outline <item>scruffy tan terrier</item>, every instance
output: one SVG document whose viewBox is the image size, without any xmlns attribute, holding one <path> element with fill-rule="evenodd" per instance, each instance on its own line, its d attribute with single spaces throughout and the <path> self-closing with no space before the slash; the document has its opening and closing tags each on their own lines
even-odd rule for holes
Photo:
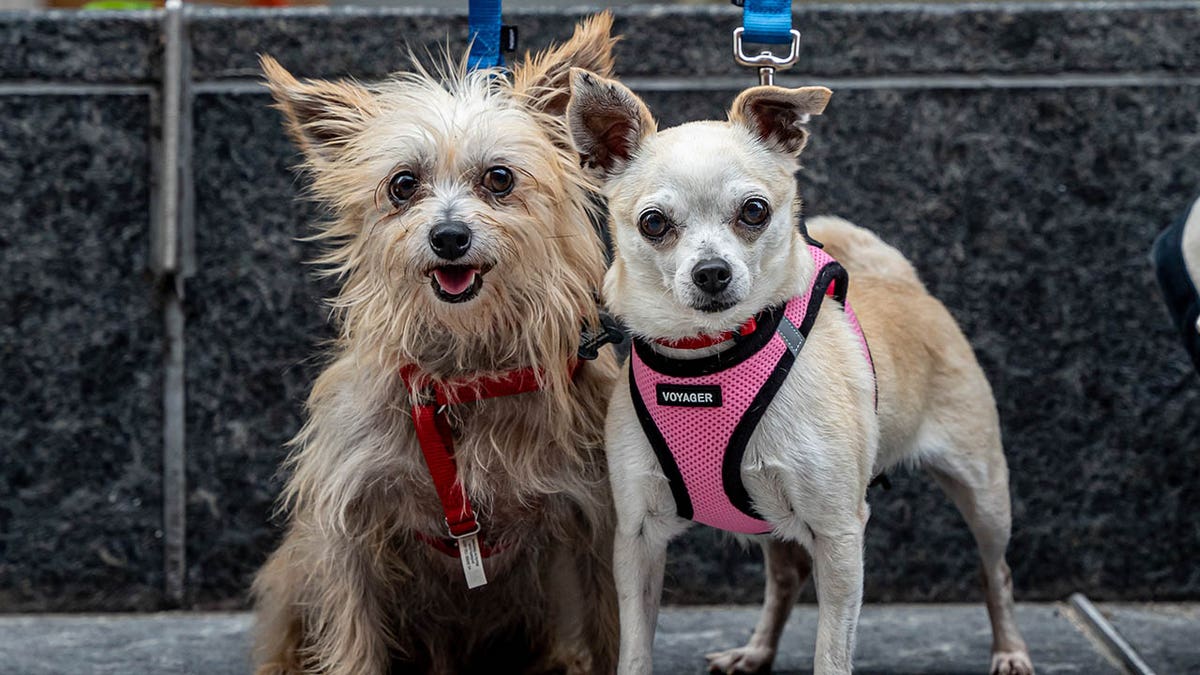
<svg viewBox="0 0 1200 675">
<path fill-rule="evenodd" d="M 651 673 L 651 651 L 668 541 L 697 521 L 740 534 L 764 546 L 767 572 L 766 603 L 749 645 L 708 655 L 711 670 L 744 673 L 770 669 L 787 616 L 808 573 L 814 571 L 819 612 L 814 668 L 816 675 L 849 674 L 863 587 L 863 534 L 869 515 L 865 492 L 873 477 L 897 465 L 922 466 L 959 507 L 977 541 L 993 635 L 991 672 L 998 675 L 1031 675 L 1034 669 L 1014 618 L 1011 574 L 1004 558 L 1011 527 L 1008 475 L 993 394 L 967 340 L 946 308 L 927 291 L 908 260 L 876 235 L 836 218 L 813 219 L 809 231 L 826 249 L 810 245 L 797 226 L 800 202 L 794 177 L 808 134 L 804 122 L 823 111 L 832 92 L 824 88 L 753 87 L 737 96 L 725 121 L 693 122 L 659 132 L 643 101 L 618 82 L 576 70 L 567 114 L 575 144 L 589 163 L 603 173 L 616 255 L 605 280 L 604 299 L 635 336 L 630 370 L 614 390 L 607 419 L 608 457 L 618 519 L 614 558 L 621 622 L 620 674 Z"/>
<path fill-rule="evenodd" d="M 603 13 L 578 26 L 570 41 L 516 64 L 510 81 L 493 71 L 466 72 L 461 64 L 400 74 L 372 86 L 349 81 L 299 81 L 268 56 L 261 63 L 289 132 L 304 152 L 312 193 L 333 216 L 316 237 L 330 245 L 319 261 L 342 285 L 332 304 L 339 336 L 307 402 L 307 422 L 294 441 L 282 506 L 288 517 L 286 536 L 256 579 L 258 673 L 358 675 L 389 673 L 607 672 L 614 668 L 617 632 L 611 568 L 612 508 L 602 448 L 603 415 L 617 366 L 609 348 L 595 360 L 578 360 L 581 328 L 598 324 L 595 296 L 605 269 L 603 247 L 589 220 L 592 191 L 569 140 L 563 119 L 571 66 L 611 72 L 611 16 Z M 417 437 L 418 409 L 428 411 L 434 441 L 452 445 L 457 494 L 472 506 L 479 532 L 455 532 Z M 475 400 L 514 373 L 525 373 L 525 392 Z"/>
</svg>

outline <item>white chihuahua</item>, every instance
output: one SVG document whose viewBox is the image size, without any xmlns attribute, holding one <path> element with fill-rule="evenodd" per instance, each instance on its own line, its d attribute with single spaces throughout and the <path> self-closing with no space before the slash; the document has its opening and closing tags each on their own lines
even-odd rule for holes
<svg viewBox="0 0 1200 675">
<path fill-rule="evenodd" d="M 823 88 L 753 87 L 736 98 L 727 122 L 696 122 L 659 132 L 646 106 L 622 84 L 575 69 L 567 117 L 573 140 L 587 162 L 604 177 L 616 255 L 603 287 L 606 301 L 636 337 L 630 368 L 613 393 L 606 424 L 608 459 L 618 518 L 614 557 L 621 626 L 619 673 L 651 673 L 651 652 L 668 542 L 696 521 L 760 541 L 767 564 L 766 602 L 759 623 L 747 646 L 709 655 L 710 670 L 751 673 L 770 668 L 788 614 L 810 569 L 815 569 L 819 616 L 814 670 L 817 675 L 850 672 L 863 585 L 863 534 L 869 511 L 864 495 L 873 477 L 900 463 L 924 466 L 961 510 L 978 542 L 993 633 L 992 673 L 1027 675 L 1034 669 L 1014 620 L 1011 575 L 1004 557 L 1011 526 L 1008 475 L 993 395 L 967 341 L 947 310 L 925 288 L 904 256 L 867 231 L 832 217 L 812 220 L 809 232 L 826 247 L 813 246 L 796 225 L 800 204 L 794 177 L 809 115 L 822 113 L 832 92 Z M 847 298 L 847 269 L 855 283 Z"/>
</svg>

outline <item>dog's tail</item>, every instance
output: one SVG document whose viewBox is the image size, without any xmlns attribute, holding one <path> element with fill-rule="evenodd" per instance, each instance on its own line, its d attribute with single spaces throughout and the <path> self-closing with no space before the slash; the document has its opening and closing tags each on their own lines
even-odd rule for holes
<svg viewBox="0 0 1200 675">
<path fill-rule="evenodd" d="M 886 243 L 871 231 L 853 224 L 841 218 L 830 216 L 817 216 L 805 221 L 811 237 L 823 244 L 828 252 L 845 267 L 852 279 L 857 275 L 879 276 L 895 280 L 902 280 L 921 285 L 921 281 L 913 267 L 900 251 Z"/>
</svg>

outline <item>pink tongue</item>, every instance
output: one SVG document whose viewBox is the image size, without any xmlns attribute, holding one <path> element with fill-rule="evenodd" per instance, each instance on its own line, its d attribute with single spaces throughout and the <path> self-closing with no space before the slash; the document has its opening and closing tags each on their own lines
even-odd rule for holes
<svg viewBox="0 0 1200 675">
<path fill-rule="evenodd" d="M 438 284 L 448 295 L 458 295 L 464 292 L 474 283 L 476 270 L 471 268 L 436 268 L 433 273 Z"/>
</svg>

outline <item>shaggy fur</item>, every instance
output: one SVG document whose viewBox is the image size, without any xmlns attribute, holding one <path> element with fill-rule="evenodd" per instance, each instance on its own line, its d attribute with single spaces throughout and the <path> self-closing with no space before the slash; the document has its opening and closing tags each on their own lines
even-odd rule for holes
<svg viewBox="0 0 1200 675">
<path fill-rule="evenodd" d="M 815 675 L 849 674 L 863 585 L 863 535 L 869 512 L 864 496 L 872 476 L 900 464 L 924 466 L 959 508 L 978 542 L 993 637 L 992 674 L 1029 675 L 1034 671 L 1013 615 L 1012 581 L 1004 556 L 1010 533 L 1008 475 L 993 395 L 967 341 L 944 306 L 929 294 L 906 259 L 872 233 L 835 218 L 810 220 L 810 230 L 849 271 L 849 298 L 869 341 L 877 374 L 878 394 L 859 341 L 836 303 L 824 304 L 794 364 L 749 441 L 740 467 L 743 481 L 757 511 L 774 529 L 756 538 L 766 552 L 767 588 L 762 617 L 747 646 L 708 655 L 710 669 L 730 673 L 769 670 L 787 617 L 810 570 L 815 573 L 819 613 L 814 664 Z M 823 88 L 754 87 L 741 93 L 724 122 L 696 122 L 659 132 L 642 101 L 617 82 L 579 71 L 573 75 L 568 117 L 577 147 L 604 173 L 616 257 L 605 281 L 605 300 L 633 332 L 646 340 L 720 334 L 808 289 L 815 268 L 796 221 L 800 204 L 794 174 L 807 137 L 806 116 L 822 112 L 832 92 Z M 692 524 L 678 516 L 665 476 L 636 417 L 626 377 L 614 389 L 607 424 L 608 457 L 618 522 L 613 554 L 621 622 L 620 674 L 648 673 L 667 542 Z M 716 295 L 701 288 L 692 278 L 693 265 L 718 258 L 728 264 L 729 284 Z M 651 343 L 650 347 L 678 360 L 710 356 L 730 347 L 729 342 L 702 349 L 681 350 Z M 769 217 L 751 225 L 742 209 L 753 199 L 769 204 Z M 671 226 L 639 232 L 640 216 L 658 209 Z"/>
<path fill-rule="evenodd" d="M 617 633 L 611 574 L 612 507 L 602 452 L 602 422 L 616 365 L 610 349 L 569 375 L 582 326 L 597 322 L 594 298 L 604 271 L 603 247 L 590 224 L 591 187 L 569 143 L 562 117 L 571 65 L 611 71 L 611 17 L 604 13 L 577 27 L 570 42 L 515 65 L 513 84 L 491 72 L 467 73 L 462 63 L 400 74 L 371 86 L 349 81 L 299 81 L 267 56 L 262 65 L 289 132 L 304 152 L 312 193 L 333 215 L 314 238 L 327 243 L 320 267 L 342 283 L 332 305 L 339 336 L 307 402 L 308 420 L 293 442 L 282 506 L 288 520 L 286 537 L 254 581 L 258 616 L 257 665 L 260 674 L 368 675 L 391 672 L 595 672 L 613 668 Z M 544 371 L 544 391 L 454 406 L 450 410 L 459 473 L 488 539 L 504 549 L 485 562 L 490 584 L 468 592 L 459 563 L 414 536 L 445 537 L 444 517 L 408 415 L 413 401 L 397 373 L 412 363 L 433 379 L 472 378 L 533 365 Z M 468 223 L 474 238 L 466 262 L 482 271 L 483 285 L 474 299 L 450 304 L 431 289 L 431 271 L 444 262 L 431 251 L 429 230 L 448 219 Z M 510 167 L 516 180 L 511 194 L 498 196 L 485 189 L 481 175 L 491 166 Z M 418 176 L 417 193 L 397 207 L 388 195 L 389 182 L 401 170 Z"/>
</svg>

